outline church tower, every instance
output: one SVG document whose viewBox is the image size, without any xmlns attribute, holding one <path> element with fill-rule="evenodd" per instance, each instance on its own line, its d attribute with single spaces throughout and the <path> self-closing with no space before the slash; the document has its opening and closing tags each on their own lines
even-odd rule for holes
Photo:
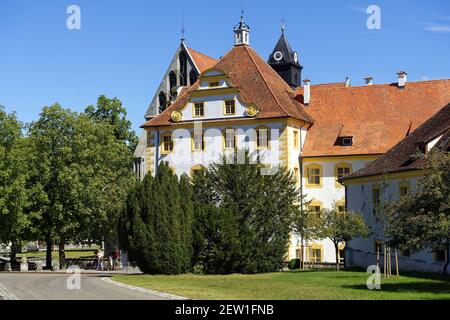
<svg viewBox="0 0 450 320">
<path fill-rule="evenodd" d="M 295 51 L 293 51 L 287 40 L 285 36 L 285 30 L 284 25 L 281 27 L 282 33 L 272 53 L 269 58 L 268 63 L 285 81 L 288 84 L 293 88 L 301 86 L 301 72 L 303 68 L 299 62 L 298 53 Z"/>
</svg>

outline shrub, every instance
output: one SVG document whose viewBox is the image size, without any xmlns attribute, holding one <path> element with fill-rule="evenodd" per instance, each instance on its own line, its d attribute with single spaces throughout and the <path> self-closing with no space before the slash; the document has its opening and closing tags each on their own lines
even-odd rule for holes
<svg viewBox="0 0 450 320">
<path fill-rule="evenodd" d="M 300 264 L 300 259 L 296 258 L 298 259 L 293 259 L 289 261 L 288 269 L 289 268 L 291 270 L 296 270 L 300 269 L 301 263 Z"/>
</svg>

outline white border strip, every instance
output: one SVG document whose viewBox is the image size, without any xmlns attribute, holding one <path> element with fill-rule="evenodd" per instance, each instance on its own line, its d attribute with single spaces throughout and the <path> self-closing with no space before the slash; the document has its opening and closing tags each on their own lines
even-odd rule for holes
<svg viewBox="0 0 450 320">
<path fill-rule="evenodd" d="M 189 298 L 184 297 L 156 291 L 143 288 L 126 284 L 118 282 L 112 280 L 108 277 L 102 277 L 101 280 L 107 283 L 132 290 L 138 291 L 144 293 L 155 295 L 159 297 L 168 299 L 177 300 L 189 300 Z"/>
</svg>

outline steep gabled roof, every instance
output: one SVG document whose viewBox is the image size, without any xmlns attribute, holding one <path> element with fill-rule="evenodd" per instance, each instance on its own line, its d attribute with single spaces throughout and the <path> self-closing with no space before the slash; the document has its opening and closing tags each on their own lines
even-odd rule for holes
<svg viewBox="0 0 450 320">
<path fill-rule="evenodd" d="M 225 73 L 231 86 L 238 89 L 241 98 L 246 104 L 254 103 L 259 111 L 255 119 L 291 117 L 311 124 L 314 120 L 306 113 L 303 105 L 295 100 L 295 92 L 284 81 L 254 50 L 247 46 L 244 45 L 240 46 L 236 46 L 225 55 L 213 68 L 219 70 Z M 176 102 L 155 118 L 145 123 L 143 127 L 154 126 L 165 126 L 173 124 L 171 120 L 171 113 L 176 110 L 181 109 L 189 100 L 189 94 L 198 88 L 199 82 L 197 83 L 180 95 Z"/>
<path fill-rule="evenodd" d="M 378 154 L 382 154 L 386 152 L 424 122 L 438 112 L 442 107 L 450 102 L 450 79 L 440 80 L 416 82 L 407 82 L 405 89 L 400 89 L 396 83 L 369 86 L 347 87 L 343 84 L 332 84 L 311 86 L 311 92 L 310 103 L 304 110 L 314 118 L 314 124 L 308 131 L 303 152 L 304 157 Z M 340 137 L 353 136 L 353 146 L 341 146 L 338 142 Z M 297 88 L 298 101 L 303 101 L 303 88 Z"/>
<path fill-rule="evenodd" d="M 424 146 L 435 139 L 441 137 L 434 147 L 446 150 L 450 147 L 450 103 L 448 105 L 391 149 L 378 159 L 368 164 L 362 169 L 344 178 L 343 180 L 362 177 L 413 170 L 418 170 L 426 168 L 427 164 L 423 159 L 416 159 L 415 156 L 421 147 Z"/>
<path fill-rule="evenodd" d="M 199 52 L 191 48 L 186 48 L 194 62 L 197 67 L 199 72 L 201 73 L 208 69 L 212 68 L 215 64 L 217 64 L 218 60 Z"/>
</svg>

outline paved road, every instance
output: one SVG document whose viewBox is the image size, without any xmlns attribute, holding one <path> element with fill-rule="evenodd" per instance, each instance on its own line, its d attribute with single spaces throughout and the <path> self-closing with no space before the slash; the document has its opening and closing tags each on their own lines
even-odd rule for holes
<svg viewBox="0 0 450 320">
<path fill-rule="evenodd" d="M 165 298 L 146 292 L 142 292 L 117 286 L 113 284 L 102 281 L 101 276 L 93 275 L 80 275 L 80 290 L 69 290 L 67 286 L 67 280 L 72 275 L 60 274 L 10 274 L 4 273 L 0 275 L 0 300 L 12 300 L 16 299 L 23 300 L 163 300 Z M 74 287 L 76 281 L 69 281 L 69 286 Z"/>
</svg>

